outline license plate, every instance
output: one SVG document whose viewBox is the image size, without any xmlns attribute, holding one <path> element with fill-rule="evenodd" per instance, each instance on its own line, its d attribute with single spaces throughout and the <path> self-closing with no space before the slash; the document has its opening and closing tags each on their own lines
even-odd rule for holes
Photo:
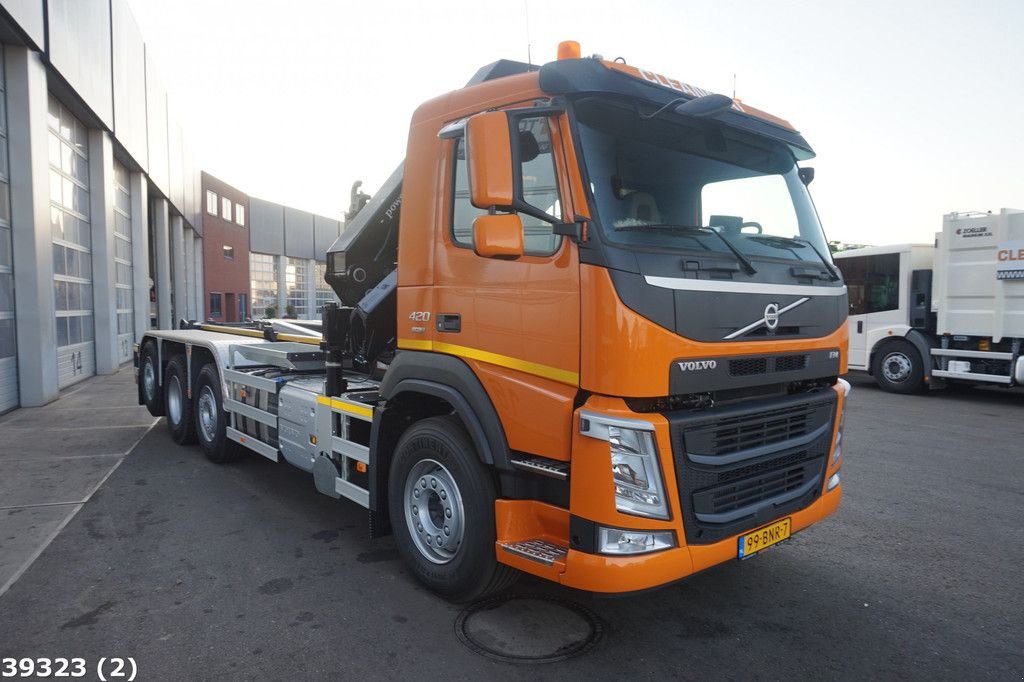
<svg viewBox="0 0 1024 682">
<path fill-rule="evenodd" d="M 743 559 L 789 538 L 791 534 L 791 518 L 786 518 L 738 537 L 738 558 Z"/>
</svg>

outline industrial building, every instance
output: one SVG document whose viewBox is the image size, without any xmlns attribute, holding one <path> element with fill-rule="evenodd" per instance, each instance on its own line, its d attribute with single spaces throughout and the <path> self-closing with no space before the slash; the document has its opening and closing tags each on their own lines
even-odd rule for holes
<svg viewBox="0 0 1024 682">
<path fill-rule="evenodd" d="M 132 360 L 133 341 L 148 327 L 170 328 L 179 318 L 230 322 L 293 310 L 296 317 L 315 317 L 319 302 L 333 295 L 321 288 L 324 252 L 340 231 L 340 222 L 253 198 L 201 172 L 173 112 L 184 103 L 170 100 L 126 0 L 0 0 L 0 372 L 0 413 L 21 406 L 39 406 L 58 398 L 60 391 L 91 375 L 110 373 Z"/>
<path fill-rule="evenodd" d="M 270 317 L 318 318 L 323 303 L 338 300 L 324 278 L 326 251 L 339 235 L 342 226 L 340 221 L 250 196 L 203 171 L 201 178 L 204 201 L 203 223 L 206 321 L 228 323 Z"/>
</svg>

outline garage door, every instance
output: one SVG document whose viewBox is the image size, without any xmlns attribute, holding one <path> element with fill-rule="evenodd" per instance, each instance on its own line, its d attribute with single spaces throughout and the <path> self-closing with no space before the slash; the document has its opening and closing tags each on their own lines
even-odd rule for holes
<svg viewBox="0 0 1024 682">
<path fill-rule="evenodd" d="M 18 406 L 19 402 L 17 369 L 12 244 L 12 233 L 10 219 L 9 162 L 7 150 L 7 134 L 6 117 L 2 115 L 6 110 L 6 94 L 3 73 L 2 49 L 0 52 L 0 413 Z"/>
<path fill-rule="evenodd" d="M 132 359 L 132 349 L 134 341 L 134 319 L 133 280 L 131 199 L 128 168 L 115 161 L 114 165 L 115 195 L 114 216 L 115 264 L 118 347 L 118 363 L 126 363 Z"/>
<path fill-rule="evenodd" d="M 53 245 L 58 377 L 59 386 L 63 388 L 95 374 L 95 365 L 91 239 L 91 227 L 89 221 L 89 184 L 87 128 L 51 94 L 49 100 L 50 215 Z"/>
</svg>

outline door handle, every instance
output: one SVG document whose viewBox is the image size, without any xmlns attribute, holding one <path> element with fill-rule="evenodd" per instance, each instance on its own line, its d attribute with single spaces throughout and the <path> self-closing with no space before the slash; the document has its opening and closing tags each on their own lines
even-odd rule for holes
<svg viewBox="0 0 1024 682">
<path fill-rule="evenodd" d="M 457 333 L 461 331 L 461 314 L 438 314 L 436 321 L 436 327 L 437 331 L 442 332 Z"/>
<path fill-rule="evenodd" d="M 857 332 L 858 334 L 863 333 L 863 320 L 858 320 L 857 323 Z"/>
</svg>

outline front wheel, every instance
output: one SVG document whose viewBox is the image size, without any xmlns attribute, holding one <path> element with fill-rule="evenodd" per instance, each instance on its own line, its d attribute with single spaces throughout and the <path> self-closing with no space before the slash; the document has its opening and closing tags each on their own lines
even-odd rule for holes
<svg viewBox="0 0 1024 682">
<path fill-rule="evenodd" d="M 495 556 L 495 486 L 490 474 L 479 460 L 472 442 L 456 417 L 446 416 L 424 420 L 410 427 L 397 446 L 389 475 L 389 512 L 399 553 L 417 578 L 433 591 L 452 601 L 469 601 L 504 588 L 517 576 L 516 570 L 497 563 Z"/>
<path fill-rule="evenodd" d="M 905 394 L 917 392 L 923 387 L 924 367 L 920 354 L 910 342 L 900 339 L 887 343 L 876 352 L 873 371 L 877 383 L 884 390 L 891 392 Z"/>
</svg>

